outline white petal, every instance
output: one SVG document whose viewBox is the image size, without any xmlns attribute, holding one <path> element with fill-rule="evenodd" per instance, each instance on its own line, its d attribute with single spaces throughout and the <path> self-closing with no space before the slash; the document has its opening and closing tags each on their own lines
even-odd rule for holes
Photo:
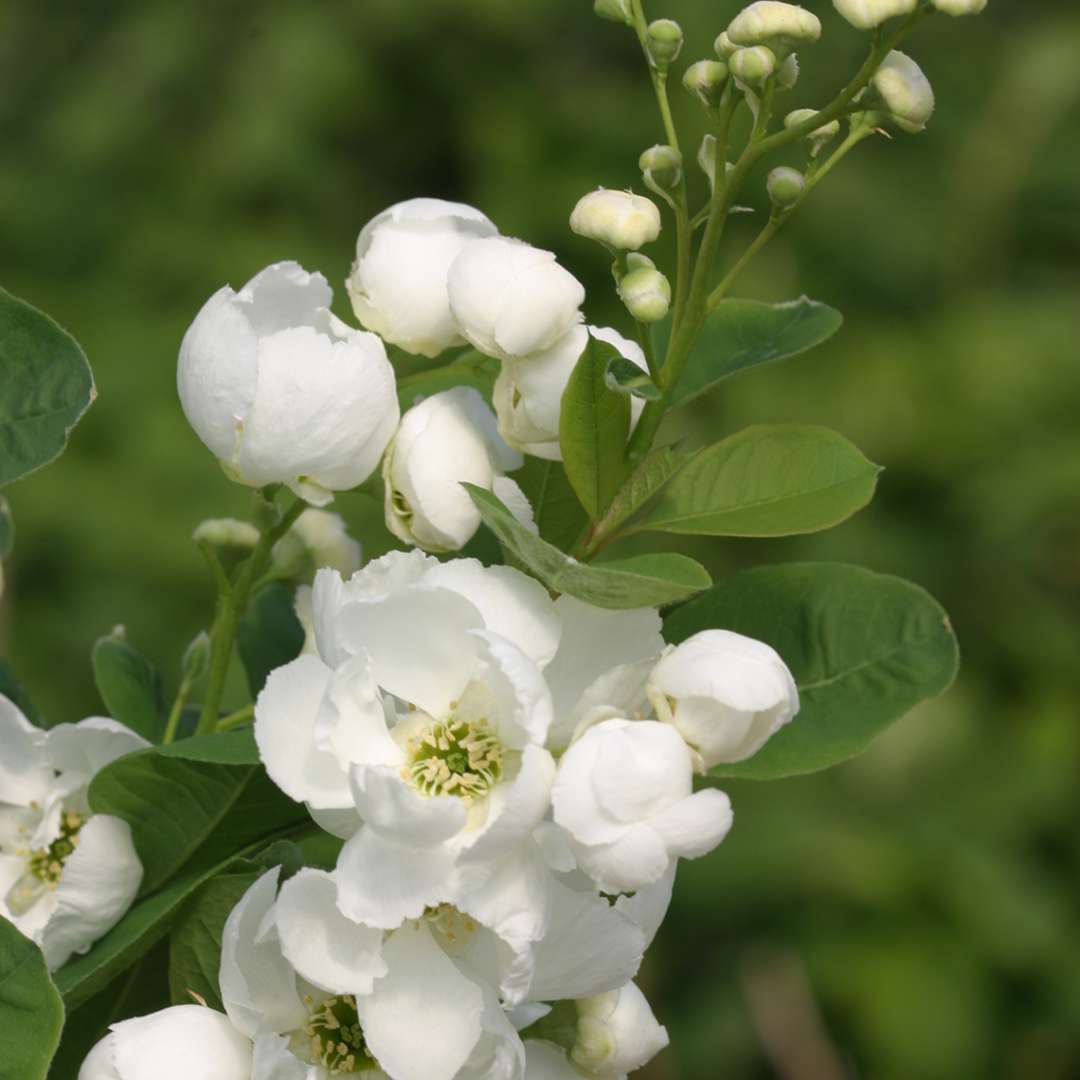
<svg viewBox="0 0 1080 1080">
<path fill-rule="evenodd" d="M 689 858 L 697 858 L 709 852 L 723 840 L 732 825 L 733 815 L 730 802 L 726 794 L 716 789 L 705 789 L 697 792 L 649 820 L 649 825 L 662 837 L 671 855 Z"/>
<path fill-rule="evenodd" d="M 315 729 L 323 697 L 331 681 L 332 673 L 316 655 L 304 654 L 270 674 L 256 701 L 254 733 L 261 759 L 272 779 L 291 798 L 324 809 L 342 809 L 352 806 L 347 773 L 333 754 L 316 748 Z"/>
<path fill-rule="evenodd" d="M 251 1080 L 324 1080 L 325 1072 L 321 1069 L 301 1062 L 289 1048 L 290 1038 L 272 1033 L 265 1033 L 255 1037 Z"/>
<path fill-rule="evenodd" d="M 117 1072 L 115 1064 L 115 1036 L 110 1033 L 96 1043 L 81 1065 L 77 1080 L 124 1080 Z"/>
<path fill-rule="evenodd" d="M 331 994 L 350 993 L 360 995 L 369 993 L 375 980 L 386 973 L 386 965 L 380 956 L 383 934 L 381 930 L 361 925 L 346 918 L 337 907 L 337 887 L 332 876 L 319 870 L 303 869 L 282 885 L 274 911 L 283 955 L 300 975 L 319 988 Z"/>
<path fill-rule="evenodd" d="M 525 1080 L 581 1080 L 582 1074 L 568 1061 L 565 1050 L 554 1044 L 538 1040 L 526 1040 L 524 1044 L 526 1053 L 526 1067 Z"/>
<path fill-rule="evenodd" d="M 7 905 L 6 899 L 13 886 L 22 879 L 28 868 L 26 859 L 22 856 L 0 854 L 0 915 L 12 922 L 23 935 L 36 941 L 40 941 L 40 934 L 51 917 L 56 907 L 56 892 L 46 889 L 36 901 L 20 913 L 13 912 Z"/>
<path fill-rule="evenodd" d="M 148 741 L 117 721 L 102 717 L 93 717 L 74 724 L 60 724 L 47 731 L 46 751 L 53 768 L 59 772 L 80 777 L 80 786 L 87 784 L 97 772 L 118 758 L 150 746 Z"/>
<path fill-rule="evenodd" d="M 370 995 L 358 1000 L 358 1010 L 367 1045 L 384 1070 L 397 1080 L 451 1080 L 468 1059 L 481 1035 L 482 994 L 475 984 L 463 976 L 433 940 L 426 925 L 406 925 L 390 936 L 383 949 L 389 970 Z"/>
<path fill-rule="evenodd" d="M 613 993 L 600 996 L 579 1003 L 578 1040 L 570 1056 L 585 1069 L 604 1075 L 625 1074 L 640 1068 L 669 1044 L 667 1030 L 657 1022 L 645 997 L 634 983 L 628 982 Z"/>
<path fill-rule="evenodd" d="M 31 803 L 43 801 L 51 784 L 52 774 L 44 749 L 46 738 L 46 732 L 32 725 L 11 700 L 0 693 L 0 743 L 3 747 L 3 753 L 0 757 L 0 792 L 5 803 L 27 806 Z"/>
<path fill-rule="evenodd" d="M 552 720 L 552 707 L 550 693 L 541 672 L 531 660 L 507 639 L 485 631 L 474 631 L 473 636 L 477 645 L 477 666 L 468 689 L 460 700 L 455 713 L 464 719 L 484 720 L 493 728 L 503 746 L 519 750 L 528 744 L 543 745 Z"/>
<path fill-rule="evenodd" d="M 78 846 L 65 862 L 56 894 L 56 908 L 41 934 L 41 946 L 50 970 L 55 970 L 67 962 L 72 953 L 83 953 L 118 922 L 133 902 L 143 878 L 143 868 L 134 848 L 128 823 L 111 815 L 99 814 L 92 817 L 80 830 Z"/>
<path fill-rule="evenodd" d="M 252 1064 L 252 1044 L 229 1023 L 228 1018 L 215 1010 L 196 1005 L 179 1005 L 142 1017 L 121 1022 L 112 1026 L 112 1043 L 116 1074 L 122 1080 L 250 1080 Z"/>
<path fill-rule="evenodd" d="M 626 826 L 606 813 L 598 801 L 593 779 L 595 773 L 602 767 L 601 754 L 604 743 L 603 736 L 594 734 L 600 728 L 592 728 L 560 758 L 551 794 L 554 821 L 578 841 L 591 844 L 612 842 L 622 836 Z"/>
<path fill-rule="evenodd" d="M 351 838 L 364 824 L 354 807 L 338 810 L 326 810 L 315 808 L 308 804 L 307 808 L 312 818 L 319 827 L 333 836 L 343 840 Z"/>
<path fill-rule="evenodd" d="M 386 839 L 418 848 L 427 848 L 441 845 L 461 831 L 466 822 L 466 811 L 461 800 L 452 796 L 427 797 L 405 782 L 396 768 L 359 766 L 351 770 L 353 801 L 360 815 L 368 825 Z"/>
<path fill-rule="evenodd" d="M 631 723 L 615 720 L 591 728 L 580 741 L 595 738 L 601 742 L 602 765 L 593 778 L 593 786 L 599 804 L 610 817 L 627 824 L 649 819 L 691 794 L 693 767 L 689 750 L 679 734 L 670 726 L 653 721 Z"/>
<path fill-rule="evenodd" d="M 333 672 L 316 719 L 313 733 L 315 745 L 321 750 L 333 755 L 342 770 L 346 771 L 354 764 L 399 764 L 403 759 L 403 752 L 391 737 L 387 725 L 388 703 L 384 703 L 373 674 L 370 658 L 366 653 L 361 653 L 347 661 Z"/>
<path fill-rule="evenodd" d="M 618 840 L 608 844 L 591 846 L 579 845 L 576 851 L 579 864 L 594 880 L 603 892 L 614 893 L 633 891 L 658 882 L 669 869 L 671 860 L 663 837 L 646 823 L 630 827 Z"/>
<path fill-rule="evenodd" d="M 615 909 L 641 929 L 645 937 L 645 948 L 651 944 L 670 906 L 677 865 L 674 860 L 668 869 L 655 883 L 640 888 L 630 895 L 621 895 L 615 902 Z"/>
<path fill-rule="evenodd" d="M 261 876 L 247 891 L 230 914 L 223 929 L 219 983 L 222 999 L 227 1013 L 236 1029 L 251 1038 L 262 1032 L 289 1032 L 301 1027 L 307 1020 L 307 1012 L 298 995 L 293 970 L 282 954 L 280 945 L 273 934 L 260 938 L 259 932 L 275 901 L 279 870 L 276 866 Z"/>
</svg>

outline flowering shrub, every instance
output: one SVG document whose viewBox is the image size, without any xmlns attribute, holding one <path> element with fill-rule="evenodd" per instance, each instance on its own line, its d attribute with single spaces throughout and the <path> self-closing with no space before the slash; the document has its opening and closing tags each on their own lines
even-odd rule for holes
<svg viewBox="0 0 1080 1080">
<path fill-rule="evenodd" d="M 659 104 L 665 140 L 640 156 L 645 195 L 600 189 L 582 196 L 569 226 L 607 249 L 628 322 L 620 329 L 587 324 L 585 290 L 555 255 L 503 234 L 479 209 L 427 197 L 393 205 L 362 229 L 346 288 L 360 330 L 333 315 L 327 279 L 285 261 L 209 298 L 179 345 L 178 392 L 186 417 L 229 479 L 253 489 L 253 521 L 206 520 L 193 531 L 219 593 L 211 624 L 184 653 L 179 695 L 163 709 L 157 672 L 118 631 L 94 645 L 94 675 L 111 716 L 43 729 L 27 694 L 4 669 L 0 721 L 0 1077 L 45 1078 L 55 1060 L 80 1061 L 79 1080 L 322 1080 L 343 1075 L 415 1080 L 616 1080 L 646 1064 L 669 1038 L 633 980 L 668 907 L 680 860 L 708 856 L 734 825 L 723 777 L 772 780 L 826 768 L 855 755 L 914 704 L 947 688 L 956 670 L 956 646 L 944 612 L 918 587 L 839 563 L 763 567 L 713 583 L 703 566 L 678 551 L 619 552 L 631 536 L 777 537 L 829 528 L 870 502 L 879 470 L 839 434 L 806 425 L 755 426 L 696 449 L 667 438 L 660 422 L 735 373 L 809 350 L 839 329 L 839 313 L 807 299 L 772 306 L 729 297 L 741 271 L 853 148 L 887 128 L 921 132 L 935 108 L 929 80 L 899 46 L 933 13 L 975 14 L 985 3 L 834 2 L 841 17 L 872 35 L 866 62 L 828 105 L 780 112 L 780 97 L 798 87 L 799 59 L 823 33 L 819 18 L 793 4 L 758 1 L 739 13 L 682 80 L 713 126 L 697 154 L 710 199 L 694 213 L 667 85 L 684 40 L 673 20 L 646 21 L 640 0 L 596 0 L 597 13 L 637 33 Z M 9 482 L 52 460 L 95 395 L 89 368 L 75 341 L 29 304 L 0 292 L 0 481 Z M 722 272 L 717 264 L 725 224 L 741 196 L 758 202 L 750 172 L 769 153 L 798 147 L 803 166 L 776 165 L 758 185 L 770 206 L 757 239 Z M 368 563 L 329 505 L 360 486 L 383 493 L 386 530 L 404 546 Z M 172 1003 L 155 1011 L 127 992 L 143 965 L 167 964 Z M 234 653 L 246 669 L 252 703 L 230 713 L 221 704 Z M 643 253 L 668 218 L 676 232 L 677 265 L 667 274 Z M 11 546 L 11 519 L 0 513 L 0 556 Z"/>
</svg>

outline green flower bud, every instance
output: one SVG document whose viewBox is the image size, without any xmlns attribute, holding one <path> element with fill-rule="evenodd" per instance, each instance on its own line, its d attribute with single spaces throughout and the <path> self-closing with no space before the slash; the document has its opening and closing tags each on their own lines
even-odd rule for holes
<svg viewBox="0 0 1080 1080">
<path fill-rule="evenodd" d="M 630 0 L 594 0 L 594 11 L 599 17 L 629 25 L 632 25 L 632 14 Z"/>
<path fill-rule="evenodd" d="M 650 257 L 640 252 L 627 252 L 625 259 L 627 272 L 640 269 L 655 269 L 655 263 Z"/>
<path fill-rule="evenodd" d="M 904 131 L 917 134 L 924 129 L 935 107 L 934 94 L 930 83 L 917 63 L 904 53 L 894 50 L 885 59 L 874 76 L 866 100 L 869 108 L 874 109 L 880 106 L 886 118 L 891 120 Z"/>
<path fill-rule="evenodd" d="M 764 45 L 737 49 L 731 56 L 729 63 L 731 73 L 745 86 L 756 87 L 761 85 L 776 71 L 776 59 L 774 53 Z"/>
<path fill-rule="evenodd" d="M 729 76 L 729 70 L 726 64 L 717 60 L 701 60 L 688 67 L 683 77 L 683 85 L 690 92 L 695 94 L 707 106 L 716 105 L 719 101 Z"/>
<path fill-rule="evenodd" d="M 648 184 L 663 191 L 672 191 L 679 186 L 682 176 L 682 158 L 680 153 L 669 145 L 654 145 L 643 152 L 639 159 L 639 166 Z"/>
<path fill-rule="evenodd" d="M 684 38 L 682 29 L 678 23 L 669 19 L 659 19 L 652 22 L 647 28 L 647 42 L 650 59 L 655 67 L 663 71 L 677 58 L 681 50 Z"/>
<path fill-rule="evenodd" d="M 208 543 L 216 548 L 235 549 L 242 551 L 251 551 L 259 541 L 259 530 L 250 523 L 230 518 L 204 520 L 198 525 L 193 534 L 193 539 L 197 544 Z"/>
<path fill-rule="evenodd" d="M 767 180 L 767 188 L 769 196 L 774 206 L 778 209 L 787 209 L 795 205 L 802 197 L 805 191 L 806 183 L 803 174 L 792 168 L 783 166 L 773 169 L 769 174 Z"/>
<path fill-rule="evenodd" d="M 816 42 L 821 36 L 821 24 L 817 16 L 796 5 L 775 0 L 760 0 L 751 4 L 734 18 L 728 28 L 727 33 L 731 42 L 738 46 L 767 45 L 780 60 L 800 45 Z"/>
<path fill-rule="evenodd" d="M 727 32 L 725 31 L 719 34 L 715 40 L 714 44 L 714 48 L 717 55 L 721 60 L 727 60 L 739 47 L 732 42 Z"/>
<path fill-rule="evenodd" d="M 838 135 L 840 130 L 839 120 L 834 120 L 812 131 L 804 137 L 810 145 L 810 157 L 816 157 L 824 146 Z M 784 122 L 785 128 L 790 129 L 811 119 L 817 115 L 816 110 L 806 108 L 796 110 L 788 114 Z"/>
<path fill-rule="evenodd" d="M 987 7 L 987 0 L 932 0 L 934 7 L 941 12 L 954 16 L 961 16 L 981 13 Z"/>
<path fill-rule="evenodd" d="M 618 288 L 619 295 L 631 315 L 638 321 L 646 323 L 658 322 L 665 317 L 669 309 L 671 301 L 671 287 L 666 277 L 654 267 L 642 267 L 632 270 L 621 278 Z"/>
<path fill-rule="evenodd" d="M 193 639 L 184 652 L 181 664 L 182 677 L 186 681 L 191 682 L 201 677 L 209 667 L 210 651 L 211 651 L 209 635 L 203 630 Z"/>
</svg>

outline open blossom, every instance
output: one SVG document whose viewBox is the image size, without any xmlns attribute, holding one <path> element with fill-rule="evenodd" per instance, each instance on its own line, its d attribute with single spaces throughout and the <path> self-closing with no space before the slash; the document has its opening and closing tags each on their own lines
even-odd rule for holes
<svg viewBox="0 0 1080 1080">
<path fill-rule="evenodd" d="M 464 343 L 452 316 L 447 293 L 447 274 L 455 258 L 471 240 L 495 236 L 499 231 L 485 215 L 469 205 L 430 198 L 418 198 L 395 204 L 372 219 L 360 232 L 356 247 L 356 258 L 347 285 L 354 312 L 363 326 L 408 352 L 433 358 L 446 349 Z"/>
<path fill-rule="evenodd" d="M 583 286 L 557 262 L 554 254 L 511 238 L 494 237 L 467 244 L 451 266 L 447 281 L 451 309 L 461 334 L 482 353 L 505 360 L 531 355 L 550 347 L 573 326 L 583 320 L 580 310 L 585 295 Z"/>
<path fill-rule="evenodd" d="M 226 286 L 209 298 L 182 340 L 178 367 L 178 391 L 187 420 L 232 477 L 253 487 L 283 482 L 314 505 L 326 505 L 334 493 L 363 483 L 376 468 L 399 419 L 394 374 L 381 341 L 373 334 L 352 330 L 328 311 L 333 293 L 322 275 L 308 273 L 292 261 L 268 266 L 237 292 Z"/>
<path fill-rule="evenodd" d="M 525 453 L 550 460 L 562 460 L 559 442 L 561 400 L 568 381 L 587 344 L 590 335 L 615 347 L 621 355 L 646 372 L 647 364 L 641 348 L 612 329 L 580 326 L 572 328 L 548 349 L 520 359 L 504 362 L 495 384 L 493 396 L 500 435 L 511 446 Z M 644 403 L 636 397 L 631 400 L 633 423 L 640 416 Z"/>
<path fill-rule="evenodd" d="M 73 953 L 84 953 L 123 916 L 134 899 L 144 874 L 126 822 L 110 815 L 92 815 L 85 794 L 95 773 L 116 758 L 149 745 L 143 739 L 112 719 L 94 718 L 44 731 L 33 726 L 10 700 L 0 694 L 0 896 L 0 913 L 40 946 L 51 970 L 61 967 Z"/>
<path fill-rule="evenodd" d="M 561 759 L 552 792 L 553 820 L 573 838 L 576 861 L 605 892 L 631 891 L 659 880 L 676 857 L 696 858 L 713 849 L 726 836 L 733 819 L 728 797 L 715 789 L 692 792 L 693 764 L 689 747 L 671 726 L 657 722 L 609 719 L 590 727 L 570 746 Z"/>
<path fill-rule="evenodd" d="M 502 474 L 521 467 L 523 458 L 506 444 L 497 431 L 495 416 L 476 389 L 460 386 L 432 395 L 406 412 L 383 461 L 387 527 L 401 539 L 429 551 L 442 552 L 458 550 L 474 535 L 481 522 L 480 513 L 462 484 L 467 483 L 495 492 L 503 501 L 520 510 L 529 506 L 518 485 Z"/>
</svg>

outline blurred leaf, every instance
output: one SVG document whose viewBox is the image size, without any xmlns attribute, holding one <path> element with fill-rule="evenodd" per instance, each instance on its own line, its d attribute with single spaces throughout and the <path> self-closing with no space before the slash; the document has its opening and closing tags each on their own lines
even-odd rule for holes
<svg viewBox="0 0 1080 1080">
<path fill-rule="evenodd" d="M 865 506 L 873 496 L 879 469 L 841 435 L 827 429 L 802 425 L 752 426 L 696 453 L 674 478 L 636 528 L 683 534 L 768 537 L 809 533 L 833 526 Z"/>
<path fill-rule="evenodd" d="M 513 476 L 530 502 L 541 538 L 563 550 L 568 550 L 574 545 L 588 524 L 588 517 L 569 482 L 563 463 L 526 455 L 523 467 L 515 472 Z"/>
<path fill-rule="evenodd" d="M 629 472 L 626 449 L 630 428 L 631 407 L 628 397 L 609 388 L 606 378 L 607 367 L 619 354 L 614 347 L 589 335 L 587 344 L 572 373 L 562 396 L 559 438 L 566 474 L 582 505 L 595 522 L 602 517 Z"/>
<path fill-rule="evenodd" d="M 52 461 L 65 449 L 70 431 L 93 401 L 95 390 L 89 365 L 78 343 L 49 317 L 0 288 L 0 471 L 0 484 L 10 483 Z"/>
<path fill-rule="evenodd" d="M 0 559 L 7 558 L 13 550 L 15 535 L 14 523 L 8 502 L 4 497 L 0 495 Z"/>
<path fill-rule="evenodd" d="M 710 314 L 672 394 L 671 407 L 686 403 L 714 388 L 720 381 L 748 368 L 797 355 L 825 341 L 838 331 L 844 319 L 835 308 L 805 298 L 776 305 L 741 299 L 725 299 Z"/>
<path fill-rule="evenodd" d="M 644 555 L 597 565 L 585 565 L 571 558 L 522 526 L 498 499 L 485 490 L 465 484 L 486 523 L 512 554 L 553 592 L 570 594 L 597 606 L 612 609 L 626 609 L 647 606 L 662 606 L 677 602 L 709 587 L 710 579 L 705 569 L 691 559 L 674 553 Z"/>
<path fill-rule="evenodd" d="M 801 712 L 748 761 L 715 767 L 711 775 L 768 780 L 822 770 L 861 753 L 888 726 L 922 700 L 944 693 L 954 679 L 958 664 L 957 644 L 945 612 L 925 591 L 901 579 L 842 564 L 806 563 L 757 568 L 734 575 L 671 613 L 665 621 L 664 637 L 676 644 L 704 629 L 723 628 L 766 642 L 786 661 L 800 689 Z"/>
<path fill-rule="evenodd" d="M 39 948 L 4 918 L 0 918 L 0 1076 L 5 1080 L 44 1080 L 59 1040 L 64 1017 L 61 999 L 51 979 Z"/>
<path fill-rule="evenodd" d="M 15 675 L 8 661 L 0 656 L 0 692 L 15 704 L 30 722 L 39 727 L 46 727 L 44 719 Z"/>
<path fill-rule="evenodd" d="M 271 671 L 287 663 L 300 654 L 305 640 L 305 632 L 295 612 L 293 590 L 281 582 L 272 582 L 257 592 L 239 623 L 237 634 L 237 647 L 246 672 L 252 698 L 257 697 Z"/>
<path fill-rule="evenodd" d="M 99 638 L 92 649 L 92 663 L 96 685 L 110 716 L 127 726 L 150 741 L 157 741 L 163 733 L 163 705 L 160 675 L 150 662 L 128 644 L 122 628 L 118 628 L 112 634 Z"/>
</svg>

